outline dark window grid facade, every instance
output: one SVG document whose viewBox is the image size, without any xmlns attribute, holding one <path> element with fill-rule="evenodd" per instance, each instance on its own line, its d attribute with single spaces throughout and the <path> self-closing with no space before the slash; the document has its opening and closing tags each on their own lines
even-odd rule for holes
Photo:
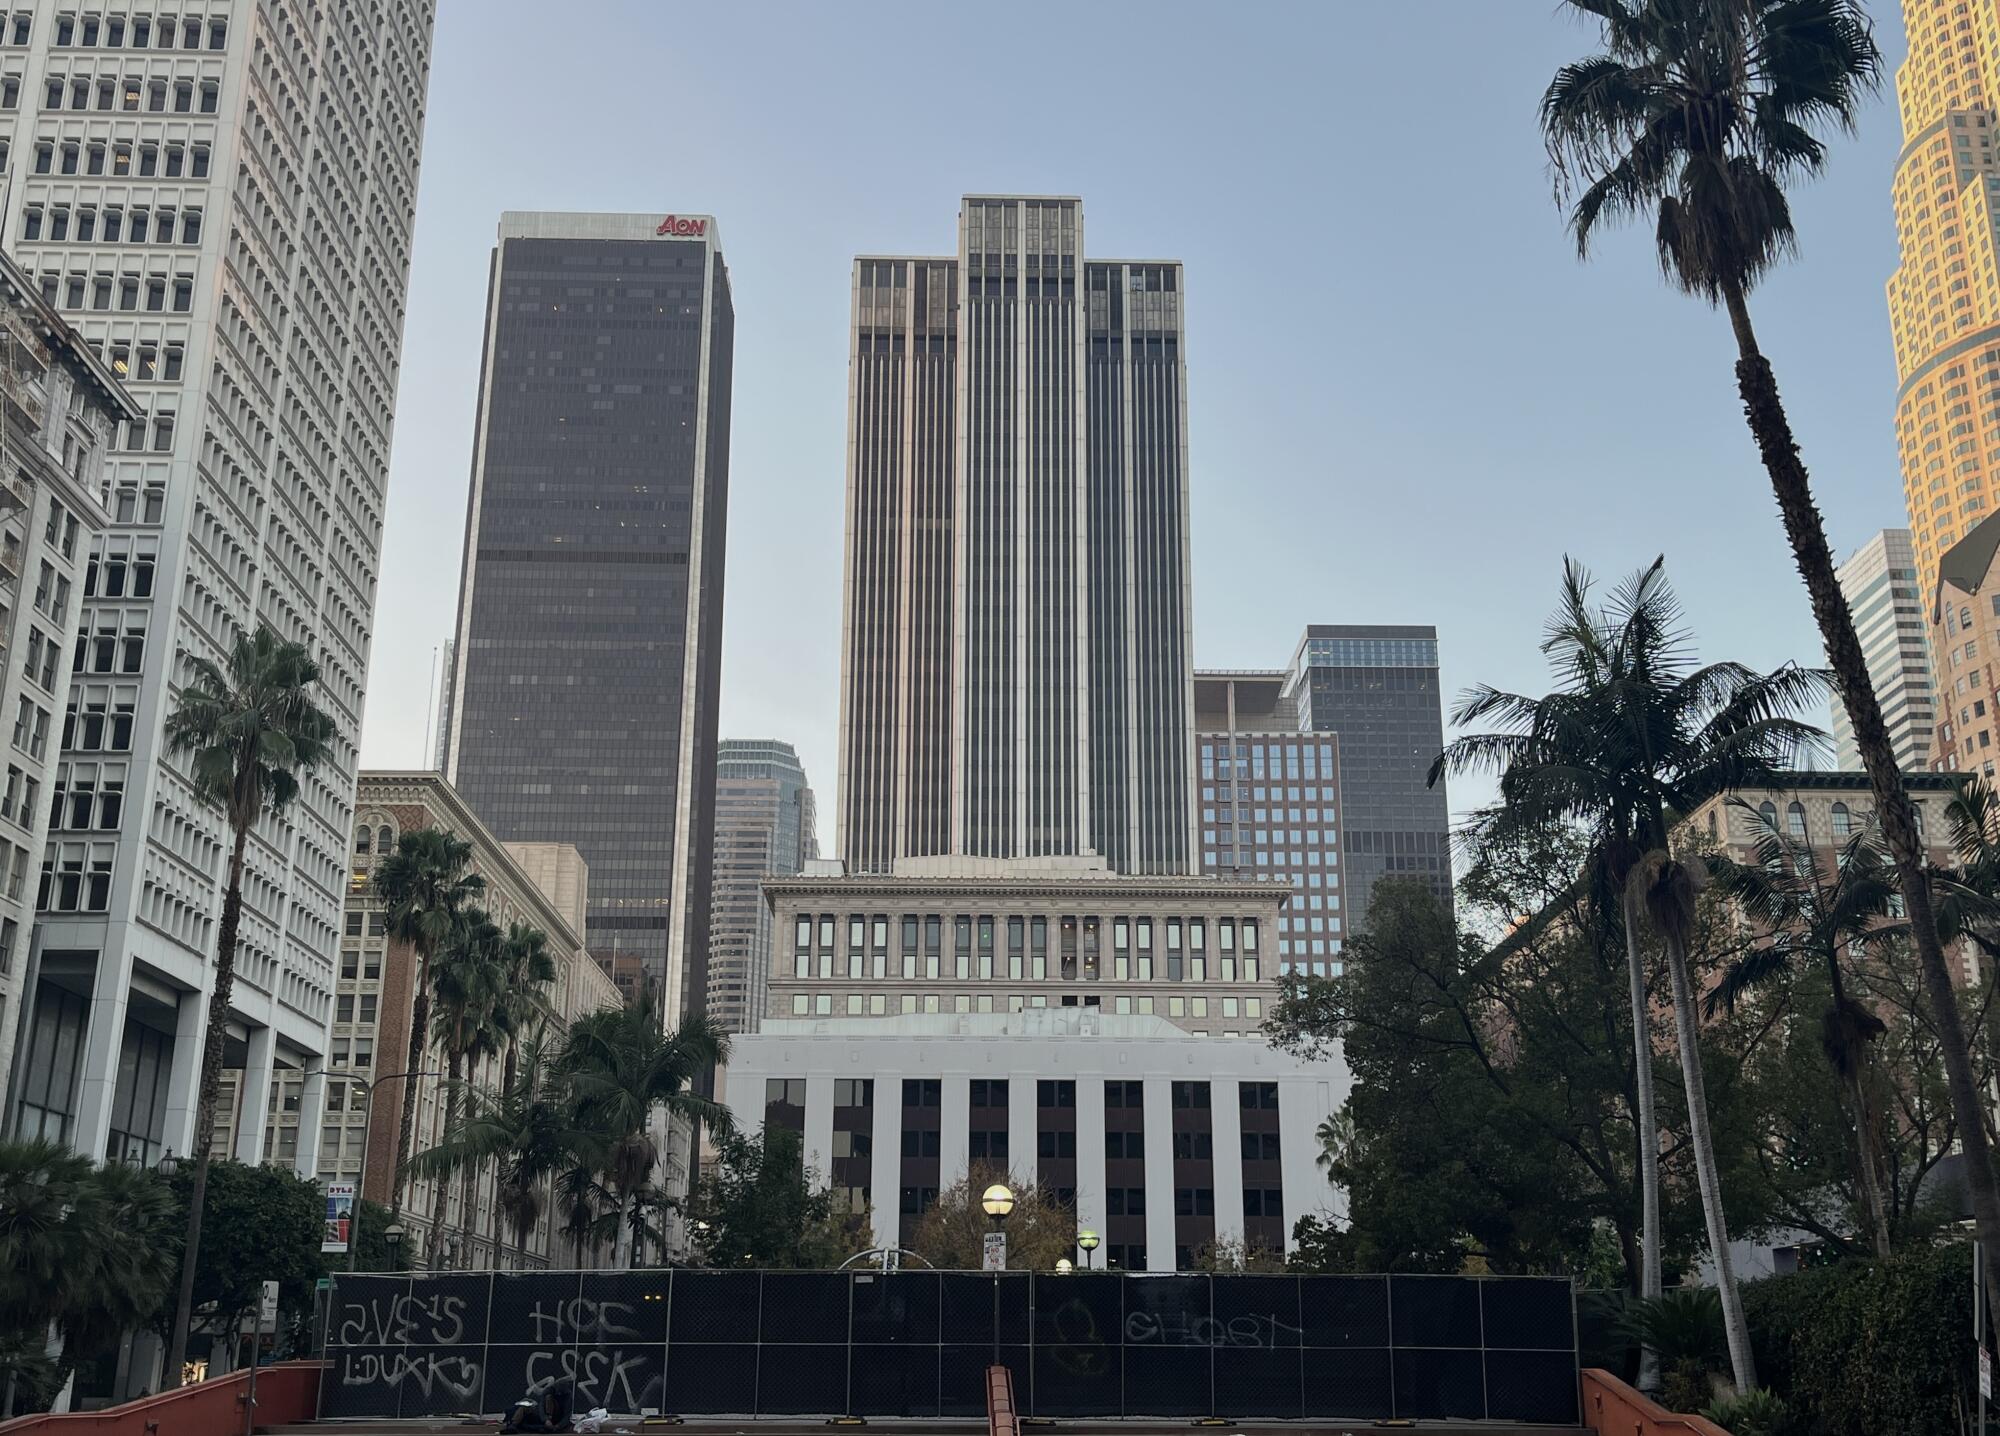
<svg viewBox="0 0 2000 1436">
<path fill-rule="evenodd" d="M 786 1130 L 803 1135 L 805 1129 L 807 1086 L 806 1078 L 778 1079 L 767 1079 L 764 1120 L 766 1130 Z"/>
<path fill-rule="evenodd" d="M 1172 1165 L 1175 1209 L 1174 1228 L 1176 1270 L 1193 1270 L 1198 1254 L 1215 1240 L 1213 1126 L 1210 1082 L 1178 1081 L 1171 1083 L 1171 1116 L 1174 1148 Z"/>
<path fill-rule="evenodd" d="M 1009 1150 L 1009 1111 L 1010 1085 L 1007 1079 L 973 1078 L 968 1085 L 968 1170 L 995 1180 L 1005 1179 L 1012 1156 Z"/>
<path fill-rule="evenodd" d="M 693 832 L 712 822 L 713 725 L 719 642 L 732 314 L 724 271 L 703 246 L 620 241 L 507 238 L 494 258 L 497 312 L 489 329 L 480 427 L 482 454 L 467 545 L 455 727 L 455 784 L 500 838 L 572 841 L 592 866 L 587 941 L 602 959 L 635 954 L 656 983 L 667 972 L 677 805 L 688 782 Z M 706 957 L 708 875 L 701 863 L 686 877 L 686 981 L 697 992 Z M 687 604 L 700 602 L 693 772 L 679 773 Z M 702 309 L 712 303 L 706 472 L 695 473 L 703 360 Z M 701 592 L 689 595 L 697 485 L 702 486 Z"/>
<path fill-rule="evenodd" d="M 833 1148 L 828 1164 L 828 1178 L 838 1205 L 854 1222 L 864 1218 L 872 1202 L 872 1183 L 875 1081 L 869 1078 L 836 1079 L 833 1084 L 832 1131 Z"/>
<path fill-rule="evenodd" d="M 1278 1084 L 1271 1082 L 1240 1082 L 1235 1085 L 1240 1124 L 1242 1186 L 1244 1193 L 1244 1236 L 1246 1247 L 1282 1252 L 1289 1229 L 1285 1220 L 1281 1161 Z M 1217 1160 L 1228 1160 L 1231 1154 L 1220 1154 Z"/>
<path fill-rule="evenodd" d="M 1314 732 L 1337 732 L 1341 747 L 1342 801 L 1351 923 L 1364 920 L 1373 884 L 1388 876 L 1421 878 L 1442 896 L 1448 896 L 1450 880 L 1449 819 L 1445 787 L 1427 785 L 1429 769 L 1443 745 L 1441 686 L 1436 666 L 1422 666 L 1427 653 L 1434 661 L 1434 638 L 1428 650 L 1419 645 L 1402 665 L 1341 667 L 1314 664 L 1305 669 L 1297 694 L 1301 715 Z"/>
<path fill-rule="evenodd" d="M 1042 1079 L 1037 1082 L 1036 1130 L 1037 1134 L 1036 1180 L 1055 1192 L 1059 1200 L 1074 1208 L 1078 1181 L 1076 1098 L 1076 1082 L 1069 1079 Z"/>
<path fill-rule="evenodd" d="M 1148 1269 L 1145 1201 L 1147 1182 L 1143 1149 L 1139 1156 L 1112 1155 L 1112 1135 L 1136 1134 L 1143 1144 L 1146 1128 L 1142 1082 L 1109 1078 L 1105 1083 L 1106 1187 L 1104 1242 L 1107 1265 L 1136 1272 Z M 1130 1148 L 1122 1141 L 1117 1146 L 1121 1153 Z"/>
<path fill-rule="evenodd" d="M 899 1210 L 906 1230 L 914 1230 L 910 1223 L 936 1204 L 940 1188 L 942 1113 L 942 1082 L 937 1079 L 903 1079 L 901 1095 L 901 1127 L 902 1154 L 899 1169 Z"/>
</svg>

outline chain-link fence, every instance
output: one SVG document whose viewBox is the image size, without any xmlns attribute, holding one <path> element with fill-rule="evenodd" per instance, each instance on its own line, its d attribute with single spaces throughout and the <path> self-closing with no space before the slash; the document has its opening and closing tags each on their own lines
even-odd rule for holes
<svg viewBox="0 0 2000 1436">
<path fill-rule="evenodd" d="M 982 1371 L 997 1360 L 1014 1371 L 1016 1400 L 1025 1416 L 1251 1417 L 1329 1420 L 1482 1420 L 1573 1425 L 1578 1418 L 1577 1328 L 1571 1284 L 1559 1279 L 1497 1277 L 783 1272 L 655 1270 L 338 1277 L 329 1307 L 323 1416 L 400 1418 L 496 1412 L 558 1380 L 573 1383 L 575 1407 L 690 1415 L 975 1417 L 984 1414 Z"/>
</svg>

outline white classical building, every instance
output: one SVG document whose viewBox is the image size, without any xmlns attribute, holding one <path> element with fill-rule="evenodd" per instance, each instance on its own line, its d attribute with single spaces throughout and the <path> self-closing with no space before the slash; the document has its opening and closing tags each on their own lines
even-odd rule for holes
<svg viewBox="0 0 2000 1436">
<path fill-rule="evenodd" d="M 856 1212 L 867 1212 L 877 1245 L 906 1245 L 922 1212 L 973 1167 L 1044 1184 L 1074 1203 L 1078 1224 L 1103 1238 L 1097 1261 L 1132 1270 L 1188 1269 L 1211 1242 L 1287 1250 L 1298 1217 L 1344 1212 L 1344 1202 L 1318 1165 L 1317 1127 L 1344 1102 L 1350 1083 L 1344 1061 L 1306 1062 L 1256 1042 L 1197 1036 L 1162 1017 L 1121 1016 L 1094 1008 L 1048 1007 L 1006 1012 L 794 1020 L 768 1017 L 759 1033 L 734 1037 L 720 1095 L 743 1130 L 783 1125 L 802 1132 L 806 1162 Z"/>
<path fill-rule="evenodd" d="M 349 847 L 435 7 L 434 0 L 182 0 L 163 12 L 144 0 L 19 0 L 0 29 L 0 136 L 9 173 L 0 203 L 0 237 L 40 290 L 129 387 L 143 412 L 120 433 L 99 490 L 110 522 L 91 548 L 92 569 L 149 575 L 83 593 L 81 623 L 94 639 L 68 682 L 62 781 L 123 784 L 122 811 L 101 804 L 48 839 L 42 889 L 8 1118 L 90 1154 L 145 1160 L 191 1148 L 197 1076 L 228 838 L 223 814 L 200 801 L 161 741 L 172 687 L 192 655 L 222 660 L 234 638 L 261 622 L 312 649 L 325 674 L 319 700 L 336 721 L 334 751 L 283 816 L 261 820 L 251 837 L 227 1060 L 258 1093 L 283 1071 L 318 1072 L 333 1015 Z M 316 1173 L 321 1082 L 307 1082 L 295 1169 Z M 262 1160 L 266 1123 L 242 1123 L 232 1156 Z"/>
</svg>

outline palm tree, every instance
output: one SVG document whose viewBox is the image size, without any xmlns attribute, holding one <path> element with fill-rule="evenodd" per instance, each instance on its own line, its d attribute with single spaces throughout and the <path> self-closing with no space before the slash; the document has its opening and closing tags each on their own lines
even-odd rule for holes
<svg viewBox="0 0 2000 1436">
<path fill-rule="evenodd" d="M 441 1145 L 413 1158 L 412 1171 L 441 1179 L 469 1164 L 495 1161 L 498 1171 L 496 1210 L 505 1220 L 519 1255 L 525 1259 L 527 1240 L 541 1219 L 551 1178 L 579 1167 L 588 1173 L 607 1159 L 607 1152 L 597 1135 L 575 1124 L 573 1104 L 564 1084 L 551 1071 L 544 1039 L 539 1032 L 521 1041 L 519 1062 L 497 1098 L 473 1093 L 471 1109 Z"/>
<path fill-rule="evenodd" d="M 608 1153 L 604 1171 L 617 1200 L 620 1222 L 659 1164 L 661 1154 L 650 1127 L 655 1111 L 706 1123 L 717 1133 L 730 1130 L 727 1110 L 692 1090 L 700 1075 L 727 1057 L 728 1037 L 702 1014 L 689 1015 L 676 1032 L 667 1033 L 651 1000 L 644 996 L 627 1006 L 588 1014 L 572 1024 L 560 1065 L 576 1095 L 578 1122 L 605 1137 Z M 628 1255 L 629 1265 L 639 1265 L 641 1245 L 636 1240 Z"/>
<path fill-rule="evenodd" d="M 502 978 L 485 1029 L 503 1051 L 500 1090 L 503 1095 L 514 1088 L 518 1051 L 531 1025 L 539 1025 L 543 999 L 539 990 L 557 977 L 557 967 L 549 951 L 547 935 L 527 923 L 511 921 L 498 952 Z M 491 1236 L 497 1251 L 499 1222 L 502 1216 L 501 1192 L 496 1190 L 492 1218 Z"/>
<path fill-rule="evenodd" d="M 1578 887 L 1606 926 L 1623 923 L 1634 1033 L 1635 1109 L 1642 1196 L 1642 1300 L 1660 1295 L 1658 1128 L 1652 1093 L 1651 1012 L 1638 931 L 1649 920 L 1665 948 L 1695 1163 L 1740 1388 L 1754 1387 L 1754 1369 L 1731 1267 L 1709 1128 L 1686 946 L 1701 876 L 1671 854 L 1670 818 L 1734 788 L 1771 783 L 1796 753 L 1822 741 L 1818 730 L 1790 716 L 1823 696 L 1824 679 L 1790 664 L 1762 676 L 1734 662 L 1694 667 L 1680 608 L 1658 560 L 1619 587 L 1608 606 L 1592 608 L 1590 578 L 1576 563 L 1566 561 L 1562 600 L 1543 645 L 1563 684 L 1540 699 L 1475 687 L 1453 709 L 1455 724 L 1498 723 L 1498 731 L 1461 736 L 1439 756 L 1430 777 L 1488 767 L 1500 769 L 1500 805 L 1481 819 L 1485 838 L 1496 841 L 1570 822 L 1583 825 L 1590 838 Z M 1497 945 L 1488 961 L 1504 960 L 1521 938 Z M 1571 902 L 1560 899 L 1551 910 L 1570 912 Z"/>
<path fill-rule="evenodd" d="M 455 934 L 461 910 L 486 890 L 484 879 L 470 870 L 473 854 L 472 844 L 445 829 L 427 828 L 401 833 L 396 850 L 380 861 L 373 878 L 373 891 L 385 904 L 388 935 L 414 947 L 418 961 L 404 1074 L 399 1138 L 389 1207 L 391 1224 L 400 1216 L 414 1128 L 417 1075 L 424 1066 L 424 1050 L 429 1037 L 433 959 Z"/>
<path fill-rule="evenodd" d="M 1660 263 L 1669 281 L 1727 311 L 1738 349 L 1736 376 L 1745 416 L 1761 455 L 1870 781 L 1881 830 L 1901 887 L 1962 1140 L 1977 1231 L 1989 1249 L 2000 1250 L 2000 1177 L 1993 1166 L 1983 1107 L 1931 903 L 1922 842 L 1794 436 L 1746 307 L 1748 293 L 1797 243 L 1785 186 L 1821 172 L 1827 149 L 1815 130 L 1852 128 L 1859 104 L 1878 84 L 1881 60 L 1859 0 L 1567 0 L 1601 27 L 1606 52 L 1561 68 L 1544 94 L 1540 120 L 1562 197 L 1575 199 L 1569 221 L 1581 256 L 1603 222 L 1652 214 Z M 1988 1270 L 1989 1296 L 2000 1297 L 2000 1273 Z"/>
<path fill-rule="evenodd" d="M 461 911 L 458 928 L 449 945 L 432 967 L 433 1041 L 446 1052 L 444 1135 L 450 1140 L 462 1120 L 469 1083 L 465 1079 L 466 1057 L 484 1050 L 488 1040 L 485 1030 L 499 980 L 498 950 L 501 932 L 482 909 L 471 908 Z M 443 1240 L 450 1174 L 444 1174 L 435 1181 L 432 1218 L 427 1241 L 427 1267 L 436 1270 Z M 469 1249 L 471 1222 L 469 1181 L 461 1216 Z M 470 1173 L 471 1162 L 462 1169 Z"/>
<path fill-rule="evenodd" d="M 1764 940 L 1731 965 L 1704 1003 L 1709 1014 L 1734 1006 L 1744 994 L 1806 965 L 1825 969 L 1831 998 L 1821 1020 L 1822 1048 L 1842 1087 L 1854 1131 L 1857 1189 L 1862 1199 L 1876 1256 L 1886 1260 L 1891 1254 L 1890 1223 L 1866 1078 L 1869 1045 L 1888 1031 L 1882 1019 L 1848 994 L 1845 961 L 1899 935 L 1890 922 L 1900 897 L 1894 874 L 1869 825 L 1857 825 L 1839 849 L 1831 873 L 1823 868 L 1810 844 L 1777 828 L 1769 816 L 1758 816 L 1764 830 L 1747 865 L 1716 857 L 1709 865 L 1722 893 L 1767 932 Z M 1739 799 L 1731 803 L 1749 813 L 1758 812 Z"/>
<path fill-rule="evenodd" d="M 253 634 L 238 634 L 222 667 L 197 655 L 188 657 L 188 677 L 164 726 L 169 753 L 190 757 L 189 775 L 199 796 L 225 811 L 232 839 L 217 940 L 214 984 L 209 997 L 193 1139 L 196 1161 L 189 1206 L 182 1280 L 169 1345 L 165 1379 L 178 1383 L 185 1356 L 229 1010 L 242 905 L 242 884 L 249 831 L 267 810 L 276 815 L 298 794 L 298 775 L 313 768 L 329 755 L 336 732 L 334 720 L 312 701 L 321 672 L 306 646 L 281 639 L 261 623 Z"/>
</svg>

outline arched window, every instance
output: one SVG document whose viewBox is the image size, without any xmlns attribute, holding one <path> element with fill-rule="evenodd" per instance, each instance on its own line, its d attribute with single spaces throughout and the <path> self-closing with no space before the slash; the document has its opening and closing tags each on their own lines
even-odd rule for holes
<svg viewBox="0 0 2000 1436">
<path fill-rule="evenodd" d="M 1787 830 L 1794 838 L 1803 838 L 1807 836 L 1807 827 L 1805 811 L 1801 803 L 1794 801 L 1787 806 Z"/>
<path fill-rule="evenodd" d="M 1925 814 L 1924 805 L 1919 802 L 1912 802 L 1912 808 L 1915 828 L 1920 836 L 1925 832 Z"/>
<path fill-rule="evenodd" d="M 1960 628 L 1968 630 L 1972 627 L 1972 616 L 1969 606 L 1962 606 L 1960 612 Z"/>
<path fill-rule="evenodd" d="M 378 828 L 377 837 L 377 846 L 379 851 L 385 854 L 392 852 L 395 847 L 395 840 L 390 826 L 384 825 Z"/>
<path fill-rule="evenodd" d="M 370 853 L 372 849 L 372 833 L 370 828 L 364 825 L 357 829 L 355 844 L 355 852 L 362 854 Z"/>
<path fill-rule="evenodd" d="M 1831 824 L 1833 836 L 1838 840 L 1843 840 L 1849 837 L 1851 833 L 1850 812 L 1843 802 L 1836 801 L 1831 807 Z"/>
<path fill-rule="evenodd" d="M 1707 816 L 1707 824 L 1709 835 L 1715 838 L 1718 834 L 1718 825 L 1716 812 L 1712 807 Z"/>
<path fill-rule="evenodd" d="M 1759 805 L 1759 817 L 1765 831 L 1773 834 L 1778 831 L 1777 811 L 1773 803 L 1768 800 Z"/>
</svg>

